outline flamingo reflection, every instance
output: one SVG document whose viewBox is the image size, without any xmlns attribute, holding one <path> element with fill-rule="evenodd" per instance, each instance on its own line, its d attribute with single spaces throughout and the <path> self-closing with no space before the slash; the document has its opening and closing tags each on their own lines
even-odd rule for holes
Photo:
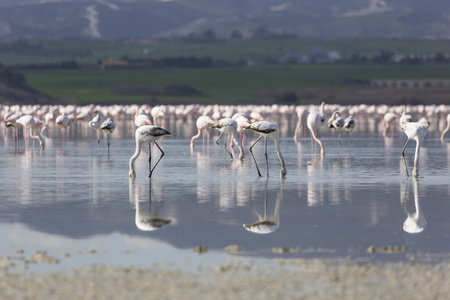
<svg viewBox="0 0 450 300">
<path fill-rule="evenodd" d="M 280 187 L 276 198 L 274 214 L 269 216 L 267 214 L 267 210 L 268 202 L 267 198 L 268 192 L 268 179 L 266 179 L 265 187 L 264 208 L 264 215 L 259 214 L 256 210 L 253 210 L 256 215 L 258 216 L 259 220 L 251 224 L 244 224 L 243 227 L 247 230 L 259 234 L 266 234 L 274 232 L 279 228 L 280 223 L 279 216 L 280 204 L 283 197 L 283 181 L 280 182 Z"/>
<path fill-rule="evenodd" d="M 418 180 L 413 178 L 413 188 L 415 207 L 415 213 L 409 213 L 406 203 L 406 193 L 407 195 L 406 187 L 405 183 L 405 189 L 403 190 L 401 202 L 407 216 L 407 217 L 403 224 L 403 228 L 406 232 L 411 233 L 419 233 L 423 231 L 427 225 L 427 222 L 420 207 L 419 199 L 418 194 Z"/>
<path fill-rule="evenodd" d="M 163 203 L 158 201 L 158 206 L 152 212 L 152 201 L 151 197 L 152 193 L 152 187 L 151 178 L 149 181 L 148 204 L 148 210 L 139 199 L 139 194 L 135 192 L 138 190 L 138 186 L 135 184 L 134 180 L 130 179 L 129 188 L 130 202 L 134 201 L 136 206 L 135 223 L 137 228 L 143 231 L 154 231 L 163 227 L 171 223 L 173 219 L 159 216 L 158 212 L 161 207 Z"/>
</svg>

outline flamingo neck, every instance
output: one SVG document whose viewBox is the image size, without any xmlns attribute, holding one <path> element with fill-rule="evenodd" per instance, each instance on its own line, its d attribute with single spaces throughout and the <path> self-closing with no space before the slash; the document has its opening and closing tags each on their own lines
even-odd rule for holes
<svg viewBox="0 0 450 300">
<path fill-rule="evenodd" d="M 441 140 L 444 141 L 444 136 L 446 133 L 450 128 L 450 121 L 447 125 L 447 126 L 442 132 L 441 136 Z"/>
<path fill-rule="evenodd" d="M 134 174 L 134 163 L 135 161 L 139 156 L 140 155 L 142 142 L 137 138 L 136 139 L 136 147 L 134 155 L 130 158 L 129 162 L 129 166 L 130 172 L 133 172 Z"/>
<path fill-rule="evenodd" d="M 275 138 L 274 140 L 277 154 L 279 158 L 281 165 L 282 174 L 286 175 L 287 173 L 287 172 L 284 159 L 281 153 L 280 147 L 279 144 L 278 138 Z"/>
<path fill-rule="evenodd" d="M 192 148 L 194 144 L 193 144 L 195 140 L 196 139 L 200 137 L 201 133 L 202 130 L 199 128 L 198 129 L 198 133 L 194 136 L 191 138 L 191 146 Z"/>
</svg>

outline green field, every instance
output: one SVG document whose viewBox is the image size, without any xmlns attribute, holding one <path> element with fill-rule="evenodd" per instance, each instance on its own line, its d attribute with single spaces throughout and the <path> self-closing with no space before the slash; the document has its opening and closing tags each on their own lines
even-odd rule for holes
<svg viewBox="0 0 450 300">
<path fill-rule="evenodd" d="M 119 59 L 125 56 L 131 58 L 158 59 L 164 57 L 174 57 L 194 55 L 198 57 L 209 56 L 215 59 L 221 59 L 233 62 L 240 60 L 263 60 L 268 58 L 276 59 L 291 51 L 306 54 L 313 48 L 320 47 L 339 52 L 343 58 L 356 54 L 368 57 L 372 57 L 383 51 L 387 51 L 398 54 L 450 53 L 450 42 L 443 40 L 399 40 L 395 39 L 383 40 L 317 40 L 293 38 L 281 38 L 268 40 L 253 40 L 237 42 L 228 41 L 212 43 L 188 43 L 177 40 L 145 40 L 117 41 L 74 40 L 70 39 L 54 40 L 31 40 L 0 42 L 0 62 L 4 65 L 10 66 L 18 64 L 25 64 L 60 63 L 61 61 L 74 60 L 81 64 L 95 64 L 98 60 Z M 35 51 L 37 46 L 39 51 Z"/>
<path fill-rule="evenodd" d="M 81 104 L 123 102 L 143 102 L 152 95 L 131 95 L 115 94 L 111 92 L 111 88 L 121 86 L 161 86 L 173 84 L 183 84 L 201 91 L 205 95 L 194 97 L 156 96 L 158 100 L 163 101 L 168 99 L 183 100 L 190 102 L 205 103 L 235 103 L 242 100 L 259 100 L 255 93 L 267 90 L 277 90 L 293 88 L 321 87 L 334 86 L 353 87 L 332 83 L 335 78 L 371 79 L 377 78 L 448 78 L 450 73 L 450 65 L 309 65 L 282 65 L 239 68 L 189 69 L 102 69 L 44 70 L 22 71 L 26 78 L 28 84 L 58 99 L 64 99 Z"/>
</svg>

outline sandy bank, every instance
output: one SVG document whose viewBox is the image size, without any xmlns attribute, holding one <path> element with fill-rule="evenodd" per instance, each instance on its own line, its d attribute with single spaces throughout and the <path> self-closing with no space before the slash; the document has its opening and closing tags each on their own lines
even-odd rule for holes
<svg viewBox="0 0 450 300">
<path fill-rule="evenodd" d="M 0 299 L 11 299 L 145 299 L 447 299 L 450 294 L 450 262 L 433 265 L 418 263 L 391 263 L 358 265 L 348 261 L 328 260 L 296 260 L 278 260 L 273 264 L 258 266 L 249 261 L 244 263 L 240 262 L 198 270 L 192 273 L 181 271 L 123 268 L 115 268 L 107 266 L 94 266 L 78 269 L 69 273 L 35 274 L 0 274 Z"/>
</svg>

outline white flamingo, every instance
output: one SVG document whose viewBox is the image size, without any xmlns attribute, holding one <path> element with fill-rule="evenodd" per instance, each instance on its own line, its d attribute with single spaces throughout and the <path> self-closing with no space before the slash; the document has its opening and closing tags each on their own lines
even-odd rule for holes
<svg viewBox="0 0 450 300">
<path fill-rule="evenodd" d="M 401 124 L 402 131 L 406 134 L 407 138 L 405 145 L 401 153 L 404 159 L 404 152 L 408 143 L 410 139 L 414 139 L 416 142 L 416 147 L 414 161 L 413 177 L 417 178 L 419 175 L 419 158 L 420 148 L 422 143 L 424 139 L 427 134 L 427 129 L 424 125 L 417 122 L 410 122 L 406 117 Z M 407 168 L 406 167 L 407 175 L 409 176 Z"/>
<path fill-rule="evenodd" d="M 300 106 L 296 108 L 296 109 L 298 120 L 295 131 L 294 132 L 294 141 L 297 141 L 298 136 L 301 130 L 304 129 L 304 116 L 305 118 L 308 114 L 306 107 Z"/>
<path fill-rule="evenodd" d="M 267 138 L 271 138 L 274 139 L 275 146 L 277 154 L 279 158 L 281 165 L 281 169 L 280 174 L 281 178 L 285 178 L 287 173 L 285 164 L 284 159 L 281 153 L 279 143 L 279 129 L 277 125 L 271 122 L 265 121 L 260 121 L 251 124 L 245 127 L 245 129 L 254 131 L 260 135 L 255 142 L 251 145 L 249 149 L 254 161 L 259 177 L 263 177 L 262 176 L 252 151 L 253 146 L 264 136 L 264 144 L 266 163 L 267 173 L 267 177 L 269 177 L 268 157 L 267 150 Z"/>
<path fill-rule="evenodd" d="M 162 121 L 165 114 L 165 110 L 163 107 L 159 106 L 156 106 L 152 108 L 150 113 L 153 119 L 153 121 L 154 125 L 162 126 Z M 159 125 L 158 124 L 159 122 Z"/>
<path fill-rule="evenodd" d="M 39 135 L 34 135 L 34 133 L 33 133 L 36 128 L 41 126 L 41 124 L 40 123 L 36 124 L 36 120 L 33 116 L 29 115 L 24 115 L 17 119 L 16 122 L 22 125 L 24 129 L 24 131 L 26 146 L 28 147 L 29 140 L 30 136 L 32 139 L 36 139 L 38 140 L 40 144 L 41 150 L 44 150 L 44 143 L 40 137 Z M 29 129 L 29 133 L 25 133 L 27 129 Z"/>
<path fill-rule="evenodd" d="M 62 128 L 66 129 L 70 124 L 71 123 L 70 120 L 67 115 L 63 113 L 64 114 L 59 115 L 55 120 L 55 124 L 59 127 L 60 127 L 60 132 L 61 146 L 62 144 Z"/>
<path fill-rule="evenodd" d="M 201 116 L 197 119 L 196 124 L 196 126 L 198 130 L 197 134 L 192 137 L 190 145 L 191 149 L 194 149 L 194 141 L 200 137 L 201 134 L 203 138 L 203 146 L 204 148 L 205 140 L 205 133 L 203 132 L 206 132 L 208 144 L 209 147 L 209 133 L 208 129 L 212 127 L 214 125 L 214 121 L 208 116 Z"/>
<path fill-rule="evenodd" d="M 450 114 L 448 114 L 447 117 L 447 124 L 446 128 L 442 131 L 441 136 L 440 138 L 442 142 L 446 141 L 444 139 L 444 137 L 446 133 L 450 128 Z"/>
<path fill-rule="evenodd" d="M 233 156 L 231 152 L 226 148 L 226 144 L 227 136 L 231 134 L 233 142 L 239 147 L 240 153 L 239 158 L 242 159 L 244 158 L 243 148 L 242 147 L 237 141 L 239 140 L 237 134 L 237 129 L 238 125 L 236 121 L 231 118 L 225 118 L 216 122 L 212 127 L 213 128 L 217 129 L 220 133 L 218 139 L 216 140 L 216 144 L 220 146 L 219 140 L 225 133 L 225 143 L 223 147 L 225 151 L 225 155 L 227 151 L 230 155 L 233 160 Z"/>
<path fill-rule="evenodd" d="M 330 118 L 327 123 L 327 125 L 328 127 L 333 129 L 338 132 L 338 147 L 340 143 L 340 137 L 341 131 L 343 127 L 345 122 L 344 120 L 340 115 L 338 111 L 335 111 Z"/>
<path fill-rule="evenodd" d="M 383 119 L 385 123 L 385 126 L 383 130 L 383 137 L 387 137 L 387 133 L 388 129 L 390 129 L 391 135 L 392 138 L 394 135 L 394 127 L 392 126 L 392 122 L 398 118 L 400 117 L 395 113 L 393 112 L 388 112 L 384 115 Z"/>
<path fill-rule="evenodd" d="M 350 133 L 349 143 L 351 144 L 351 142 L 352 132 L 355 127 L 355 121 L 352 116 L 350 116 L 344 120 L 344 124 L 343 128 L 347 131 L 351 132 Z"/>
<path fill-rule="evenodd" d="M 105 132 L 107 136 L 107 140 L 108 148 L 109 150 L 110 144 L 109 139 L 109 135 L 113 133 L 116 127 L 116 125 L 112 119 L 110 118 L 109 118 L 101 124 L 100 129 L 104 132 Z"/>
<path fill-rule="evenodd" d="M 317 137 L 318 129 L 325 124 L 325 120 L 324 107 L 325 103 L 323 101 L 322 103 L 319 110 L 318 111 L 316 110 L 310 113 L 307 118 L 307 126 L 311 133 L 312 138 L 318 143 L 321 148 L 321 156 L 323 157 L 325 154 L 325 150 L 322 141 Z"/>
<path fill-rule="evenodd" d="M 160 139 L 165 136 L 169 136 L 172 134 L 165 129 L 152 125 L 145 125 L 137 128 L 135 133 L 136 147 L 134 155 L 130 158 L 129 163 L 129 176 L 135 179 L 136 175 L 134 168 L 134 164 L 135 160 L 139 157 L 141 151 L 141 147 L 143 143 L 149 143 L 149 174 L 148 178 L 152 176 L 153 171 L 157 165 L 164 155 L 163 151 L 157 143 L 156 141 Z M 152 169 L 151 167 L 151 152 L 150 145 L 153 141 L 156 146 L 157 146 L 161 153 L 160 157 Z"/>
<path fill-rule="evenodd" d="M 100 136 L 101 125 L 104 121 L 103 116 L 102 118 L 101 114 L 97 114 L 91 121 L 89 121 L 88 125 L 89 127 L 94 129 L 94 130 L 98 131 L 98 143 L 100 143 Z"/>
<path fill-rule="evenodd" d="M 141 111 L 137 110 L 135 116 L 134 121 L 136 126 L 138 127 L 146 125 L 152 125 L 152 123 L 150 119 L 146 113 L 142 109 Z"/>
</svg>

